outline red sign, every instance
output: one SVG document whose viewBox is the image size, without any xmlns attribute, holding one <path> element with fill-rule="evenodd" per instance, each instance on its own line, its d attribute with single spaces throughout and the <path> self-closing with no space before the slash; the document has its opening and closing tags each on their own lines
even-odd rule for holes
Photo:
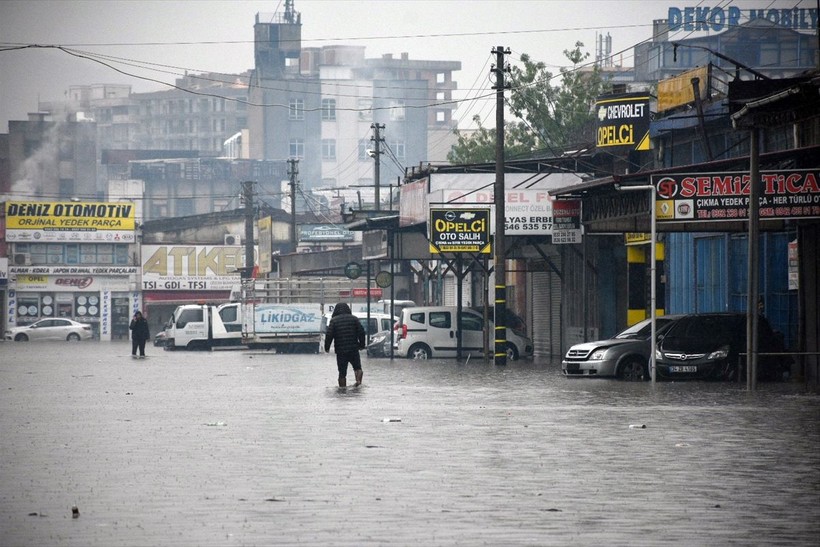
<svg viewBox="0 0 820 547">
<path fill-rule="evenodd" d="M 349 290 L 340 290 L 340 297 L 346 297 L 348 296 L 356 298 L 365 298 L 368 296 L 368 289 L 364 288 L 356 288 Z M 382 288 L 371 288 L 369 291 L 370 297 L 375 298 L 381 298 L 383 294 Z"/>
<path fill-rule="evenodd" d="M 706 173 L 702 174 L 683 174 L 652 176 L 652 182 L 657 191 L 657 221 L 735 220 L 747 218 L 748 213 L 751 178 L 748 173 Z M 817 170 L 768 171 L 761 173 L 762 186 L 759 201 L 759 215 L 761 220 L 770 219 L 811 218 L 820 216 L 820 174 Z"/>
</svg>

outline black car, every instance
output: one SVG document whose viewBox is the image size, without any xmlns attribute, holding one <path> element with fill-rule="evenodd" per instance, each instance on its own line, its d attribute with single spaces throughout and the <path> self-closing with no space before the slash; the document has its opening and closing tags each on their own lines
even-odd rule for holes
<svg viewBox="0 0 820 547">
<path fill-rule="evenodd" d="M 658 344 L 656 355 L 656 370 L 658 378 L 671 379 L 689 379 L 738 380 L 738 354 L 746 352 L 746 325 L 747 317 L 745 313 L 708 313 L 688 315 L 676 322 L 666 333 Z M 790 359 L 779 356 L 760 356 L 758 360 L 758 380 L 781 380 L 789 368 Z M 763 353 L 784 351 L 782 343 L 776 335 L 765 318 L 761 316 L 759 320 L 758 337 L 758 352 Z"/>
</svg>

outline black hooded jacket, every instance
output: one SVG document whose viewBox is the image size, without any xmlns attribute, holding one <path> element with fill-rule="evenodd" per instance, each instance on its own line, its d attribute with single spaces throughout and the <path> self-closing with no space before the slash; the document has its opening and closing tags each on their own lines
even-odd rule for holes
<svg viewBox="0 0 820 547">
<path fill-rule="evenodd" d="M 352 315 L 350 308 L 346 303 L 339 303 L 334 309 L 331 319 L 326 332 L 324 346 L 327 353 L 335 340 L 335 353 L 340 354 L 352 353 L 365 348 L 365 332 L 358 318 Z"/>
</svg>

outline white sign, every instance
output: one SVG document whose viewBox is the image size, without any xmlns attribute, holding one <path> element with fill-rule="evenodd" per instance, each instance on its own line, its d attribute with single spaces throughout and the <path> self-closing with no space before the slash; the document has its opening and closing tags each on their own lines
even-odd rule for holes
<svg viewBox="0 0 820 547">
<path fill-rule="evenodd" d="M 505 235 L 551 235 L 553 230 L 552 199 L 546 190 L 520 190 L 516 189 L 505 191 Z M 461 189 L 444 189 L 430 195 L 430 204 L 440 208 L 443 204 L 468 207 L 482 204 L 487 205 L 493 205 L 494 193 L 490 190 L 469 191 Z M 494 222 L 490 222 L 490 232 L 494 233 Z"/>
<path fill-rule="evenodd" d="M 159 291 L 175 290 L 196 291 L 230 291 L 240 280 L 240 269 L 244 267 L 244 246 L 178 245 L 142 245 L 142 290 Z"/>
</svg>

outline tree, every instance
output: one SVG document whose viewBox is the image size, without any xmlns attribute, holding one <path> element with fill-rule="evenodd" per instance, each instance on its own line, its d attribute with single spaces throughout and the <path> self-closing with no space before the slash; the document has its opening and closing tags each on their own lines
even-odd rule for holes
<svg viewBox="0 0 820 547">
<path fill-rule="evenodd" d="M 582 52 L 583 43 L 577 41 L 574 49 L 562 52 L 573 66 L 560 68 L 560 85 L 554 86 L 551 82 L 557 77 L 547 71 L 545 63 L 533 61 L 528 54 L 522 54 L 520 59 L 523 66 L 513 67 L 508 80 L 511 89 L 507 105 L 516 119 L 505 124 L 505 158 L 529 156 L 538 151 L 545 150 L 551 155 L 556 156 L 568 149 L 575 149 L 593 144 L 595 127 L 594 104 L 597 97 L 602 94 L 607 86 L 599 68 L 594 65 L 588 70 L 580 70 L 582 65 L 589 57 L 589 53 Z M 468 136 L 455 129 L 458 141 L 448 155 L 448 160 L 454 163 L 471 163 L 492 162 L 495 158 L 495 130 L 483 127 L 479 119 L 474 118 L 479 128 Z"/>
</svg>

